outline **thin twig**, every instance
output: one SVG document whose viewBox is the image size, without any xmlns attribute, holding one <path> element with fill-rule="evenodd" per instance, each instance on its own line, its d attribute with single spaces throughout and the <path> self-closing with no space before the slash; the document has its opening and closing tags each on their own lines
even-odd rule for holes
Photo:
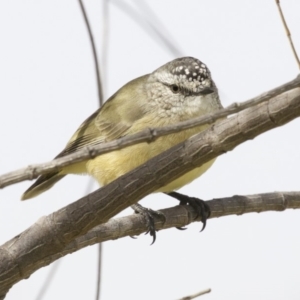
<svg viewBox="0 0 300 300">
<path fill-rule="evenodd" d="M 166 27 L 164 25 L 156 15 L 154 11 L 149 6 L 146 1 L 142 0 L 135 0 L 134 2 L 136 6 L 141 10 L 139 11 L 143 11 L 144 15 L 147 19 L 147 22 L 152 29 L 160 38 L 162 42 L 166 44 L 172 54 L 176 56 L 183 56 L 183 52 L 180 49 L 174 38 L 173 39 L 171 33 L 167 31 Z M 136 19 L 136 20 L 141 27 L 141 20 L 137 18 Z"/>
<path fill-rule="evenodd" d="M 213 124 L 217 119 L 223 118 L 241 111 L 252 106 L 257 105 L 270 99 L 284 92 L 286 92 L 300 86 L 300 74 L 296 78 L 296 79 L 247 101 L 240 103 L 234 103 L 224 109 L 217 111 L 216 113 L 207 115 L 172 125 L 159 128 L 148 128 L 135 134 L 129 136 L 125 136 L 117 140 L 94 146 L 86 147 L 81 150 L 74 153 L 52 161 L 45 163 L 33 165 L 11 172 L 5 174 L 0 177 L 0 188 L 2 188 L 26 180 L 31 180 L 38 177 L 39 175 L 58 170 L 63 167 L 95 157 L 95 156 L 142 142 L 150 142 L 156 139 L 157 137 L 166 135 L 205 124 Z"/>
<path fill-rule="evenodd" d="M 96 291 L 96 295 L 95 299 L 97 300 L 100 299 L 101 284 L 101 280 L 102 262 L 102 247 L 103 249 L 102 243 L 99 243 L 98 246 L 98 254 L 97 273 Z"/>
<path fill-rule="evenodd" d="M 99 242 L 97 246 L 98 249 L 97 254 L 98 259 L 97 264 L 97 271 L 96 290 L 96 294 L 95 299 L 98 300 L 100 299 L 101 283 L 101 275 L 102 257 L 102 249 L 103 247 L 101 242 Z M 91 177 L 86 188 L 84 195 L 91 193 L 93 186 L 95 182 Z"/>
<path fill-rule="evenodd" d="M 158 38 L 159 40 L 172 55 L 176 57 L 182 56 L 182 51 L 181 51 L 170 40 L 166 35 L 162 33 L 161 28 L 159 28 L 152 23 L 149 19 L 145 19 L 145 17 L 136 12 L 133 8 L 124 1 L 115 0 L 111 0 L 111 4 L 112 2 L 114 4 L 124 12 L 125 12 L 130 16 L 132 20 L 136 21 L 138 25 L 146 31 L 150 36 Z"/>
<path fill-rule="evenodd" d="M 41 300 L 46 293 L 56 273 L 61 262 L 61 260 L 57 260 L 51 267 L 48 273 L 44 282 L 44 283 L 40 289 L 36 298 L 36 300 Z"/>
<path fill-rule="evenodd" d="M 93 53 L 95 67 L 98 92 L 98 97 L 100 106 L 101 106 L 103 102 L 103 98 L 101 81 L 98 62 L 97 55 L 94 42 L 92 33 L 87 15 L 85 9 L 83 2 L 80 0 L 78 0 L 80 5 L 81 11 L 84 17 L 85 22 L 89 35 L 92 49 Z M 60 261 L 58 261 L 49 271 L 48 275 L 37 296 L 36 300 L 41 300 L 46 293 L 52 281 L 53 280 L 58 269 L 58 266 Z M 90 193 L 90 189 L 88 188 L 86 193 Z"/>
<path fill-rule="evenodd" d="M 280 0 L 275 0 L 275 1 L 277 5 L 282 22 L 286 32 L 286 34 L 290 43 L 290 45 L 292 49 L 292 51 L 298 65 L 299 70 L 300 68 L 300 62 L 299 58 L 297 54 L 297 52 L 294 46 L 291 34 L 286 22 L 282 9 L 281 10 Z"/>
<path fill-rule="evenodd" d="M 109 4 L 108 0 L 102 0 L 102 39 L 101 56 L 101 60 L 102 80 L 102 86 L 107 87 L 107 83 L 108 79 L 107 73 L 108 51 L 110 27 L 109 28 L 110 14 Z M 104 95 L 106 98 L 105 87 L 104 89 Z"/>
<path fill-rule="evenodd" d="M 109 30 L 108 26 L 109 16 L 109 9 L 108 0 L 102 0 L 102 46 L 101 50 L 102 55 L 102 59 L 101 63 L 102 67 L 102 74 L 106 84 L 107 84 L 106 68 L 107 62 L 108 46 Z M 102 272 L 102 267 L 103 247 L 102 243 L 98 243 L 98 249 L 97 256 L 98 256 L 97 269 L 96 293 L 95 299 L 98 300 L 100 299 L 101 284 Z M 100 108 L 104 102 L 103 100 L 101 103 L 100 101 Z"/>
<path fill-rule="evenodd" d="M 78 0 L 80 5 L 81 11 L 83 15 L 88 32 L 89 33 L 90 41 L 93 53 L 94 62 L 96 73 L 96 79 L 97 83 L 98 93 L 99 106 L 101 107 L 103 103 L 103 92 L 101 79 L 100 75 L 98 59 L 94 41 L 93 36 L 90 25 L 85 9 L 83 2 L 80 0 Z M 36 299 L 41 300 L 47 291 L 51 283 L 54 278 L 56 272 L 60 261 L 58 261 L 50 270 L 43 285 L 40 290 Z M 97 272 L 97 281 L 96 296 L 96 300 L 100 299 L 100 282 L 101 274 L 100 276 L 101 268 L 101 242 L 98 247 L 99 247 L 98 265 Z M 86 191 L 84 195 L 91 193 L 93 182 L 92 178 L 88 183 Z"/>
<path fill-rule="evenodd" d="M 93 55 L 95 64 L 95 68 L 97 80 L 98 94 L 98 96 L 100 107 L 103 103 L 103 94 L 101 81 L 99 67 L 97 54 L 93 36 L 92 32 L 87 15 L 85 9 L 84 5 L 82 1 L 83 0 L 78 0 L 85 21 L 89 36 L 92 48 Z"/>
<path fill-rule="evenodd" d="M 178 300 L 190 300 L 194 299 L 203 295 L 211 292 L 211 291 L 210 287 L 209 289 L 203 290 L 195 294 L 184 297 Z"/>
</svg>

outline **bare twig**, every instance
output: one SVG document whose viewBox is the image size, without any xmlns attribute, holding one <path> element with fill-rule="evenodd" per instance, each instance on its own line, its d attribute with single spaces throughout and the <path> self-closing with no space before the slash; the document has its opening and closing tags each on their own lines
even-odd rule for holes
<svg viewBox="0 0 300 300">
<path fill-rule="evenodd" d="M 104 81 L 104 84 L 107 84 L 106 68 L 107 64 L 108 56 L 108 50 L 109 30 L 109 26 L 108 28 L 109 20 L 109 9 L 108 0 L 102 0 L 102 46 L 101 50 L 102 54 L 102 73 Z M 100 298 L 101 285 L 102 271 L 102 263 L 103 251 L 103 247 L 102 243 L 98 243 L 98 249 L 97 256 L 98 254 L 97 271 L 96 292 L 95 300 L 99 300 Z M 103 101 L 99 103 L 101 108 L 101 105 L 105 102 Z"/>
<path fill-rule="evenodd" d="M 95 68 L 97 80 L 98 96 L 100 107 L 103 103 L 103 94 L 101 81 L 99 67 L 97 54 L 93 36 L 92 32 L 87 15 L 85 9 L 84 5 L 82 1 L 83 0 L 78 0 L 86 25 L 88 32 L 92 48 L 93 55 L 94 59 Z"/>
<path fill-rule="evenodd" d="M 275 0 L 275 1 L 277 5 L 282 22 L 286 32 L 286 34 L 290 43 L 291 48 L 294 56 L 298 65 L 299 70 L 300 68 L 300 61 L 296 50 L 294 46 L 291 34 L 286 22 L 282 9 L 281 10 L 280 0 Z"/>
<path fill-rule="evenodd" d="M 95 299 L 97 300 L 100 299 L 101 284 L 101 280 L 102 262 L 102 250 L 103 246 L 102 243 L 99 243 L 98 246 L 98 256 L 97 269 L 97 273 L 96 290 L 96 295 Z"/>
<path fill-rule="evenodd" d="M 101 269 L 102 263 L 102 251 L 103 247 L 101 242 L 99 242 L 97 246 L 98 247 L 97 258 L 98 256 L 97 267 L 96 273 L 97 271 L 96 288 L 96 294 L 95 298 L 96 300 L 100 299 L 101 283 L 101 273 L 102 267 Z M 93 187 L 93 185 L 95 182 L 91 177 L 86 188 L 86 190 L 84 193 L 84 195 L 86 195 L 90 193 Z"/>
<path fill-rule="evenodd" d="M 98 93 L 99 106 L 101 107 L 104 101 L 103 98 L 103 92 L 102 83 L 100 75 L 99 66 L 96 49 L 89 21 L 82 0 L 79 0 L 81 11 L 83 15 L 88 32 L 89 33 L 90 41 L 93 53 L 94 62 L 96 73 L 96 79 L 97 83 Z M 36 299 L 41 300 L 46 293 L 50 285 L 56 274 L 59 263 L 59 260 L 50 270 L 46 279 L 40 290 Z M 96 300 L 100 299 L 100 282 L 101 274 L 100 276 L 101 268 L 101 258 L 102 246 L 100 242 L 99 246 L 98 257 L 97 279 Z M 84 195 L 85 195 L 91 192 L 93 182 L 94 181 L 90 180 L 87 187 L 86 191 Z"/>
<path fill-rule="evenodd" d="M 136 21 L 138 25 L 142 28 L 149 34 L 153 37 L 158 39 L 161 44 L 165 46 L 165 47 L 173 56 L 177 57 L 182 56 L 182 51 L 179 50 L 177 46 L 175 46 L 173 41 L 170 41 L 169 37 L 167 35 L 163 34 L 161 28 L 157 26 L 147 18 L 146 20 L 145 17 L 146 16 L 142 16 L 134 9 L 124 1 L 115 0 L 111 0 L 111 4 L 112 2 L 114 4 L 124 12 L 125 12 L 130 16 L 132 20 Z"/>
<path fill-rule="evenodd" d="M 60 264 L 61 260 L 57 260 L 50 270 L 49 271 L 47 275 L 43 285 L 42 285 L 36 298 L 36 300 L 41 300 L 46 293 L 49 287 L 50 287 L 50 283 L 51 283 L 57 271 Z"/>
<path fill-rule="evenodd" d="M 150 142 L 154 140 L 158 137 L 201 125 L 206 124 L 210 124 L 221 118 L 223 118 L 241 111 L 252 106 L 257 105 L 270 99 L 275 96 L 300 86 L 300 74 L 295 79 L 285 84 L 242 103 L 234 103 L 226 108 L 215 113 L 186 121 L 173 125 L 160 128 L 149 128 L 132 135 L 123 137 L 117 140 L 95 146 L 87 147 L 75 153 L 46 163 L 31 165 L 26 168 L 20 169 L 0 176 L 0 188 L 3 188 L 9 185 L 26 180 L 31 180 L 38 177 L 39 175 L 54 171 L 66 166 L 95 157 L 95 156 L 142 142 Z"/>
<path fill-rule="evenodd" d="M 175 57 L 179 56 L 183 56 L 183 51 L 179 48 L 178 43 L 176 43 L 170 32 L 168 32 L 165 26 L 150 7 L 145 0 L 135 0 L 134 2 L 137 7 L 144 13 L 144 18 L 146 17 L 147 18 L 147 22 L 152 29 L 155 33 L 155 34 L 159 36 L 162 43 L 163 44 L 159 43 L 159 45 L 165 44 L 166 46 L 169 50 Z M 142 16 L 141 15 L 139 19 L 138 17 L 135 18 L 139 25 L 141 26 L 141 20 Z M 134 11 L 132 10 L 133 11 L 130 15 L 134 14 Z M 128 10 L 130 10 L 129 8 L 126 13 L 129 13 Z"/>
<path fill-rule="evenodd" d="M 199 292 L 192 295 L 187 296 L 180 299 L 178 300 L 190 300 L 194 299 L 203 295 L 211 292 L 211 291 L 210 287 L 209 289 L 203 290 Z"/>
<path fill-rule="evenodd" d="M 103 76 L 102 77 L 103 86 L 106 87 L 107 85 L 107 65 L 108 59 L 109 31 L 109 26 L 110 14 L 109 1 L 107 0 L 102 0 L 102 40 L 101 55 L 102 53 L 101 62 L 101 68 Z M 106 95 L 105 90 L 104 88 L 104 93 L 102 94 Z"/>
</svg>

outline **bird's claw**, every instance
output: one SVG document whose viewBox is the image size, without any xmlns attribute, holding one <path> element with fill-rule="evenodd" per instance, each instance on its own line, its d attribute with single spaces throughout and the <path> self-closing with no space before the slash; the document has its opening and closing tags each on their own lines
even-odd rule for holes
<svg viewBox="0 0 300 300">
<path fill-rule="evenodd" d="M 156 234 L 155 221 L 154 223 L 155 218 L 159 218 L 164 220 L 164 223 L 166 219 L 164 214 L 162 212 L 153 210 L 142 206 L 139 204 L 135 204 L 131 206 L 134 211 L 144 217 L 146 221 L 147 231 L 145 234 L 150 234 L 151 237 L 152 235 L 153 240 L 151 244 L 152 246 L 156 240 Z"/>
<path fill-rule="evenodd" d="M 189 205 L 194 209 L 196 213 L 196 217 L 195 218 L 201 217 L 201 220 L 203 224 L 201 231 L 205 229 L 207 221 L 210 215 L 210 208 L 206 202 L 200 199 L 194 197 L 190 197 L 176 192 L 172 192 L 168 194 L 180 201 L 180 205 Z"/>
<path fill-rule="evenodd" d="M 202 231 L 205 229 L 207 221 L 210 215 L 210 208 L 205 201 L 193 197 L 189 197 L 187 204 L 191 206 L 196 211 L 196 215 L 195 219 L 196 219 L 201 216 L 201 220 L 203 224 L 201 231 Z"/>
<path fill-rule="evenodd" d="M 176 229 L 181 230 L 183 230 L 181 231 L 188 229 L 185 227 L 176 227 Z"/>
</svg>

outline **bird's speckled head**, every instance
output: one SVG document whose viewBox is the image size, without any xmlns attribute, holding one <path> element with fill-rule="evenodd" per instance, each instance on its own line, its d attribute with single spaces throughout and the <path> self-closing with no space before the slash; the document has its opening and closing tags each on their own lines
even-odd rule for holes
<svg viewBox="0 0 300 300">
<path fill-rule="evenodd" d="M 164 84 L 171 87 L 174 85 L 178 86 L 179 89 L 183 89 L 184 92 L 188 94 L 190 93 L 195 94 L 205 93 L 205 90 L 208 94 L 211 87 L 213 87 L 213 83 L 210 72 L 206 65 L 199 60 L 195 58 L 191 57 L 182 57 L 174 60 L 162 66 L 156 70 L 151 74 L 155 79 Z"/>
<path fill-rule="evenodd" d="M 154 110 L 158 111 L 161 117 L 178 117 L 182 120 L 209 113 L 222 108 L 219 98 L 217 88 L 212 79 L 211 74 L 207 66 L 198 59 L 191 57 L 183 57 L 174 60 L 162 66 L 153 72 L 147 77 L 144 89 L 147 93 L 148 105 Z"/>
</svg>

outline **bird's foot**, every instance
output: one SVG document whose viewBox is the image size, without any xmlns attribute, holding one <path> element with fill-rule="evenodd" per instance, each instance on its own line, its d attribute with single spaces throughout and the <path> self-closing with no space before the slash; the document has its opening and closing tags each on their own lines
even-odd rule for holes
<svg viewBox="0 0 300 300">
<path fill-rule="evenodd" d="M 194 197 L 190 197 L 186 195 L 175 192 L 169 192 L 168 195 L 180 201 L 180 205 L 190 205 L 196 212 L 196 218 L 201 217 L 201 220 L 203 224 L 201 231 L 205 230 L 207 219 L 209 218 L 210 214 L 210 208 L 205 201 L 202 200 Z M 185 229 L 181 227 L 180 227 L 177 229 Z"/>
<path fill-rule="evenodd" d="M 149 233 L 153 238 L 151 245 L 155 242 L 156 238 L 156 231 L 154 219 L 156 218 L 163 219 L 164 223 L 166 220 L 165 216 L 162 212 L 153 210 L 142 206 L 143 205 L 137 204 L 135 204 L 130 207 L 135 211 L 135 212 L 141 215 L 145 218 L 147 227 L 147 231 L 146 234 L 148 234 Z"/>
</svg>

